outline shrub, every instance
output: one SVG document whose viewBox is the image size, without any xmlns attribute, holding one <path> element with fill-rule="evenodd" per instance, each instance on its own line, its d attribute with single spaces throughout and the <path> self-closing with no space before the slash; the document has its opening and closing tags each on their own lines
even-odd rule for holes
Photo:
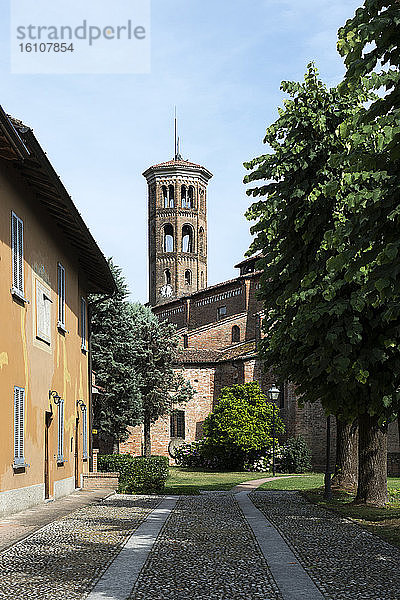
<svg viewBox="0 0 400 600">
<path fill-rule="evenodd" d="M 217 457 L 209 454 L 206 449 L 206 440 L 200 440 L 200 441 L 189 443 L 182 443 L 175 451 L 174 457 L 177 465 L 182 467 L 197 468 L 201 468 L 213 470 L 220 468 L 222 466 Z"/>
<path fill-rule="evenodd" d="M 244 463 L 244 470 L 255 472 L 265 472 L 272 471 L 273 465 L 273 451 L 271 447 L 265 454 L 260 456 L 252 461 L 248 461 Z M 278 444 L 276 444 L 275 451 L 275 460 L 276 470 L 280 470 L 280 464 L 282 453 L 283 448 Z"/>
<path fill-rule="evenodd" d="M 119 471 L 120 474 L 118 491 L 124 493 L 158 493 L 162 492 L 169 474 L 168 462 L 168 458 L 163 456 L 139 457 L 133 457 L 130 455 L 116 455 L 105 455 L 99 456 L 98 465 L 100 471 Z"/>
<path fill-rule="evenodd" d="M 258 383 L 254 382 L 235 386 L 222 388 L 217 406 L 214 410 L 206 419 L 204 424 L 205 440 L 203 451 L 205 455 L 215 457 L 227 468 L 242 468 L 246 462 L 253 462 L 265 454 L 272 445 L 272 434 L 273 406 L 261 390 Z M 279 416 L 279 409 L 275 407 L 275 431 L 277 435 L 284 432 L 284 426 Z"/>
<path fill-rule="evenodd" d="M 305 440 L 302 436 L 299 436 L 288 439 L 284 446 L 283 446 L 279 469 L 281 472 L 292 473 L 299 473 L 306 472 L 311 470 L 311 452 Z"/>
</svg>

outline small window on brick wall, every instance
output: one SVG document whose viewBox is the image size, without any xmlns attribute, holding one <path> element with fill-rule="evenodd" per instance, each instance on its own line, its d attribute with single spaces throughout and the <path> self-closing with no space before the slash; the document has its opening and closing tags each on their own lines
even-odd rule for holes
<svg viewBox="0 0 400 600">
<path fill-rule="evenodd" d="M 185 439 L 185 412 L 181 410 L 173 410 L 170 416 L 170 434 L 171 438 L 176 438 Z"/>
<path fill-rule="evenodd" d="M 240 330 L 239 326 L 235 325 L 232 328 L 232 342 L 239 342 L 240 340 Z"/>
<path fill-rule="evenodd" d="M 217 308 L 217 320 L 219 320 L 225 317 L 227 313 L 227 308 L 226 306 L 222 306 Z"/>
<path fill-rule="evenodd" d="M 185 334 L 183 336 L 183 344 L 184 348 L 188 348 L 188 336 L 189 335 Z"/>
</svg>

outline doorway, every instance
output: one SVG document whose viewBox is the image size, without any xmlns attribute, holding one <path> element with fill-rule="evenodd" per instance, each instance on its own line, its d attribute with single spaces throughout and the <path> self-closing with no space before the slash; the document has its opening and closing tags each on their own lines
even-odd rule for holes
<svg viewBox="0 0 400 600">
<path fill-rule="evenodd" d="M 45 495 L 45 499 L 50 499 L 50 484 L 49 451 L 49 432 L 50 426 L 52 419 L 52 413 L 47 411 L 45 413 L 45 432 L 44 449 L 45 453 L 44 460 L 44 473 Z"/>
<path fill-rule="evenodd" d="M 75 434 L 75 448 L 74 461 L 75 483 L 75 489 L 76 489 L 80 487 L 79 476 L 79 418 L 77 415 L 76 419 Z"/>
</svg>

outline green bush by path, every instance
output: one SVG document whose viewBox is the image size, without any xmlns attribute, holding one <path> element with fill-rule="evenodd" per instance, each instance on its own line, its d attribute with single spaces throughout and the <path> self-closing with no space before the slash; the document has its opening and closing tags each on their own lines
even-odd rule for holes
<svg viewBox="0 0 400 600">
<path fill-rule="evenodd" d="M 303 473 L 311 471 L 311 452 L 305 439 L 300 435 L 298 436 L 289 438 L 286 442 L 281 450 L 281 456 L 279 462 L 279 471 L 285 473 Z"/>
<path fill-rule="evenodd" d="M 162 493 L 169 474 L 168 465 L 168 458 L 164 456 L 138 457 L 134 457 L 130 455 L 114 454 L 116 455 L 102 455 L 98 457 L 98 467 L 99 471 L 114 472 L 118 471 L 120 474 L 118 491 L 121 493 Z"/>
<path fill-rule="evenodd" d="M 201 452 L 206 456 L 218 460 L 220 465 L 227 469 L 242 469 L 245 463 L 252 463 L 262 458 L 271 447 L 273 442 L 272 436 L 274 407 L 263 392 L 257 382 L 222 388 L 217 404 L 213 412 L 204 421 L 204 445 Z M 275 430 L 276 436 L 284 432 L 284 425 L 279 415 L 279 409 L 275 407 Z"/>
</svg>

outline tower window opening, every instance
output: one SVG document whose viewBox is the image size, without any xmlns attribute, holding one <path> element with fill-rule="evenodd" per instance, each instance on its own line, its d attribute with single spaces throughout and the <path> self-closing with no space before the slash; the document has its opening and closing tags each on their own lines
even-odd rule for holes
<svg viewBox="0 0 400 600">
<path fill-rule="evenodd" d="M 190 270 L 186 270 L 184 276 L 186 286 L 187 285 L 191 285 L 192 281 L 192 274 Z"/>
<path fill-rule="evenodd" d="M 182 229 L 182 252 L 190 253 L 193 252 L 193 231 L 190 225 L 184 225 Z"/>
<path fill-rule="evenodd" d="M 183 346 L 184 348 L 188 348 L 188 336 L 189 335 L 185 334 L 183 336 Z"/>
<path fill-rule="evenodd" d="M 166 269 L 164 272 L 164 283 L 167 285 L 171 285 L 171 273 L 170 269 Z"/>
<path fill-rule="evenodd" d="M 166 186 L 162 186 L 162 190 L 163 204 L 164 208 L 169 208 L 168 191 Z"/>
<path fill-rule="evenodd" d="M 171 224 L 168 224 L 164 225 L 164 252 L 173 252 L 174 250 L 174 234 L 173 227 Z"/>
<path fill-rule="evenodd" d="M 169 208 L 174 208 L 174 187 L 175 186 L 171 185 L 169 187 Z"/>
<path fill-rule="evenodd" d="M 232 328 L 232 342 L 239 342 L 240 340 L 240 330 L 239 326 L 235 325 Z"/>
<path fill-rule="evenodd" d="M 186 208 L 187 206 L 187 190 L 185 185 L 182 185 L 181 188 L 181 206 L 182 208 Z"/>
<path fill-rule="evenodd" d="M 194 208 L 194 188 L 193 186 L 189 186 L 188 190 L 187 207 L 188 208 Z"/>
<path fill-rule="evenodd" d="M 204 231 L 203 227 L 200 227 L 199 234 L 199 251 L 200 255 L 204 255 Z"/>
</svg>

